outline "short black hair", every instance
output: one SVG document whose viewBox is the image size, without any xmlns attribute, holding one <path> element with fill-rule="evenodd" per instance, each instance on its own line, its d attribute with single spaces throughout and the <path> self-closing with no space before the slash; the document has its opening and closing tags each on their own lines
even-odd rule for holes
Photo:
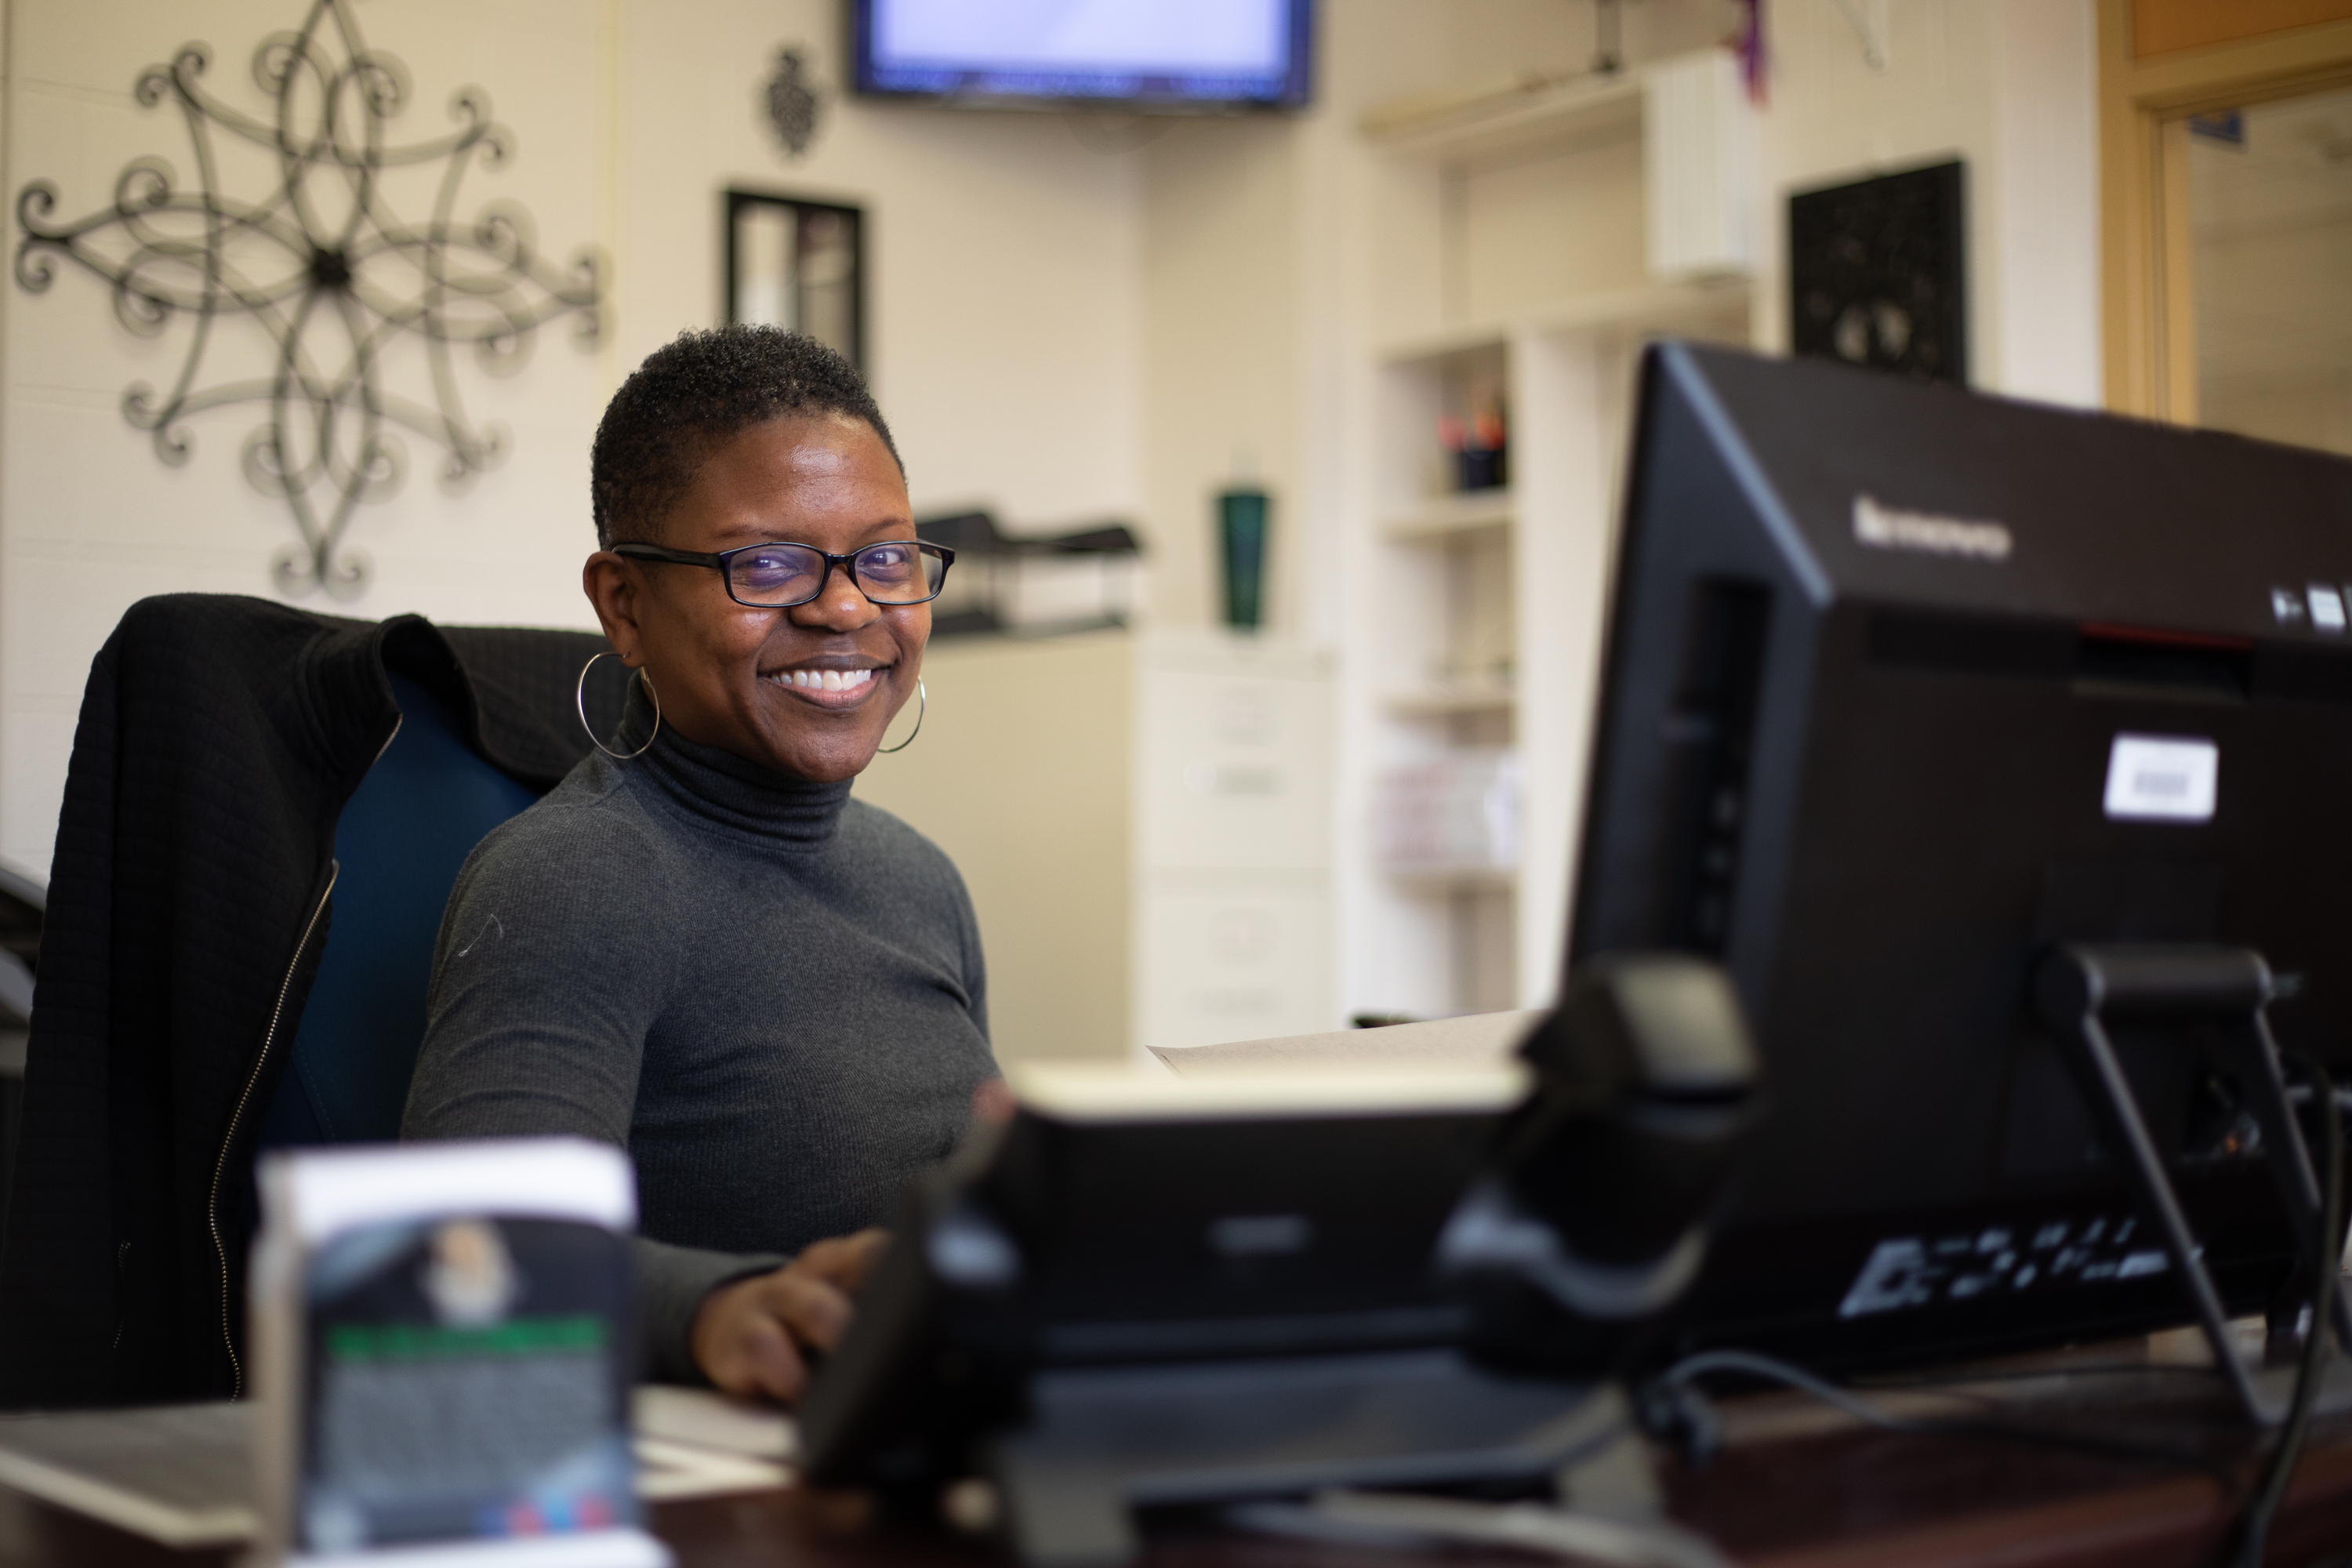
<svg viewBox="0 0 2352 1568">
<path fill-rule="evenodd" d="M 614 395 L 598 426 L 592 451 L 592 507 L 600 549 L 623 541 L 652 542 L 664 518 L 688 493 L 700 465 L 717 445 L 748 427 L 780 417 L 835 414 L 856 417 L 871 426 L 904 474 L 904 463 L 862 374 L 845 357 L 812 336 L 772 326 L 737 324 L 711 330 L 688 330 L 647 357 Z"/>
</svg>

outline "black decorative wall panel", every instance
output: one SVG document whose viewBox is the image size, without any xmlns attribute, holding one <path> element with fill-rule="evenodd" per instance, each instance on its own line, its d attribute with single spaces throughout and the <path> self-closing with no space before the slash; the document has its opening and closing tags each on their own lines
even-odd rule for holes
<svg viewBox="0 0 2352 1568">
<path fill-rule="evenodd" d="M 1952 162 L 1790 196 L 1789 227 L 1792 352 L 1801 356 L 1830 358 L 1965 385 L 1968 379 L 1964 166 Z"/>
</svg>

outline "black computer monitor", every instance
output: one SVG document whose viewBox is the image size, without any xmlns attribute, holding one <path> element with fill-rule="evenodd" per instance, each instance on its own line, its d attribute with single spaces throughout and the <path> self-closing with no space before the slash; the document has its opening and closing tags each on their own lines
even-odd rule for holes
<svg viewBox="0 0 2352 1568">
<path fill-rule="evenodd" d="M 2221 942 L 2259 951 L 2281 978 L 2271 1022 L 2285 1046 L 2342 1056 L 2352 1002 L 2352 461 L 2239 437 L 2002 400 L 1839 366 L 1668 343 L 1647 353 L 1578 872 L 1569 961 L 1631 948 L 1713 955 L 1733 974 L 1762 1053 L 1769 1115 L 1745 1155 L 1728 1221 L 1657 1353 L 1740 1343 L 1843 1367 L 2000 1351 L 2185 1322 L 2189 1302 L 2031 1001 L 2036 963 L 2063 942 Z M 2269 1307 L 2294 1273 L 2294 1237 L 2229 1085 L 2171 1030 L 2119 1028 L 2118 1045 L 2221 1296 L 2235 1311 Z"/>
</svg>

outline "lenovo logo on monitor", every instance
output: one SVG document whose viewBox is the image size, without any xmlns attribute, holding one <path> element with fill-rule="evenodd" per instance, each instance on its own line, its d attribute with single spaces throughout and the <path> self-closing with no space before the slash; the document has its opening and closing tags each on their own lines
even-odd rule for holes
<svg viewBox="0 0 2352 1568">
<path fill-rule="evenodd" d="M 2004 523 L 1967 520 L 1884 506 L 1866 493 L 1854 497 L 1853 517 L 1854 538 L 1865 545 L 1996 562 L 2007 559 L 2012 549 L 2012 536 Z"/>
</svg>

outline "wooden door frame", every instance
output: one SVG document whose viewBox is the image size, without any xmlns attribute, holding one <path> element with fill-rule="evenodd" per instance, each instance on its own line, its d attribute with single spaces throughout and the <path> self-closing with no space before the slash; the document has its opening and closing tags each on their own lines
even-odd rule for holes
<svg viewBox="0 0 2352 1568">
<path fill-rule="evenodd" d="M 2107 406 L 2117 412 L 2189 422 L 2197 418 L 2191 279 L 2183 171 L 2187 116 L 2352 83 L 2352 21 L 2329 22 L 2218 45 L 2141 58 L 2133 56 L 2132 0 L 2098 0 L 2105 380 Z"/>
</svg>

